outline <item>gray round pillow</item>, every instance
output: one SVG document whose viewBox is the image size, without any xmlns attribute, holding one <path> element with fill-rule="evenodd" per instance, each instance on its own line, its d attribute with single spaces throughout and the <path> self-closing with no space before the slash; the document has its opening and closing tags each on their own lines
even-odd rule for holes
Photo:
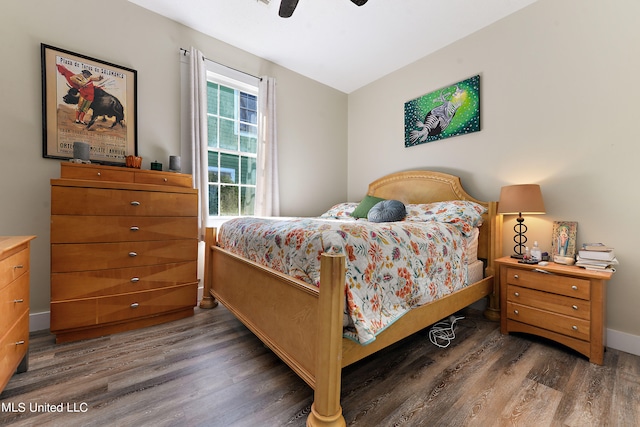
<svg viewBox="0 0 640 427">
<path fill-rule="evenodd" d="M 368 213 L 367 219 L 372 222 L 393 222 L 402 220 L 406 215 L 406 209 L 404 204 L 397 200 L 383 200 L 372 207 Z"/>
</svg>

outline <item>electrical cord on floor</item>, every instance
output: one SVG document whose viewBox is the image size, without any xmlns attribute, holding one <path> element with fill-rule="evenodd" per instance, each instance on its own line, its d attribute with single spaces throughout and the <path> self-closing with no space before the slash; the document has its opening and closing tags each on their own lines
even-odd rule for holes
<svg viewBox="0 0 640 427">
<path fill-rule="evenodd" d="M 437 346 L 441 348 L 445 348 L 450 345 L 451 341 L 455 339 L 455 325 L 457 321 L 464 319 L 464 317 L 457 317 L 452 315 L 446 320 L 440 321 L 432 326 L 429 332 L 429 338 L 432 343 Z"/>
</svg>

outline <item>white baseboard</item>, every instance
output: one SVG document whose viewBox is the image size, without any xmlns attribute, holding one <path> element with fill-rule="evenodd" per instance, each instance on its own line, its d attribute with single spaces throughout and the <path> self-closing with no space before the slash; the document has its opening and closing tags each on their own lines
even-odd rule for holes
<svg viewBox="0 0 640 427">
<path fill-rule="evenodd" d="M 46 311 L 44 312 L 34 313 L 30 313 L 29 318 L 29 328 L 30 332 L 32 332 L 44 330 L 48 330 L 50 327 L 50 311 Z"/>
<path fill-rule="evenodd" d="M 606 346 L 610 348 L 640 356 L 640 336 L 630 334 L 610 329 L 606 329 Z"/>
</svg>

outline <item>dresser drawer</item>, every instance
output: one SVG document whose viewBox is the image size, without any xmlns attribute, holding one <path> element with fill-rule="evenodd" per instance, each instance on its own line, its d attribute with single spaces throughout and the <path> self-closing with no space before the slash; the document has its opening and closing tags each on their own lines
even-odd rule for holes
<svg viewBox="0 0 640 427">
<path fill-rule="evenodd" d="M 51 267 L 52 273 L 110 269 L 184 262 L 197 259 L 197 238 L 187 240 L 150 241 L 138 242 L 67 244 L 51 244 Z"/>
<path fill-rule="evenodd" d="M 60 273 L 52 273 L 51 278 L 51 300 L 55 302 L 66 300 L 115 295 L 145 290 L 149 290 L 175 286 L 180 284 L 197 282 L 197 261 L 127 268 Z"/>
<path fill-rule="evenodd" d="M 29 261 L 29 250 L 25 249 L 7 257 L 1 260 L 0 261 L 0 292 L 6 286 L 17 278 L 29 271 L 30 264 Z"/>
<path fill-rule="evenodd" d="M 519 287 L 512 285 L 508 285 L 507 292 L 507 301 L 522 304 L 556 313 L 588 320 L 590 319 L 590 302 L 582 299 L 572 298 L 555 294 L 542 292 L 532 289 Z"/>
<path fill-rule="evenodd" d="M 134 183 L 134 174 L 132 170 L 123 168 L 85 165 L 80 165 L 68 163 L 61 163 L 61 178 L 68 179 L 99 181 L 112 181 L 130 183 Z"/>
<path fill-rule="evenodd" d="M 55 186 L 51 186 L 51 215 L 100 215 L 135 216 L 193 216 L 197 211 L 197 192 L 169 192 L 126 190 L 117 189 Z"/>
<path fill-rule="evenodd" d="M 567 296 L 586 300 L 590 300 L 590 281 L 585 279 L 576 278 L 567 276 L 561 276 L 553 274 L 547 274 L 514 268 L 508 268 L 506 276 L 507 284 L 509 284 Z"/>
<path fill-rule="evenodd" d="M 507 306 L 506 310 L 508 319 L 513 320 L 555 332 L 582 340 L 588 341 L 590 337 L 590 322 L 586 320 L 554 313 L 544 310 L 511 302 L 507 302 Z"/>
<path fill-rule="evenodd" d="M 29 274 L 23 274 L 0 291 L 0 325 L 3 325 L 0 329 L 0 334 L 7 330 L 7 325 L 13 325 L 23 314 L 29 310 Z"/>
<path fill-rule="evenodd" d="M 160 173 L 156 171 L 135 171 L 135 183 L 158 185 L 184 187 L 189 188 L 193 188 L 193 183 L 192 176 L 187 174 L 167 173 Z"/>
<path fill-rule="evenodd" d="M 11 327 L 8 331 L 2 330 L 0 338 L 0 391 L 2 390 L 13 374 L 27 352 L 29 341 L 29 315 L 26 311 L 18 320 L 16 324 Z"/>
<path fill-rule="evenodd" d="M 138 318 L 146 317 L 195 306 L 197 302 L 197 283 L 156 290 L 135 292 L 128 294 L 107 297 L 51 303 L 51 331 L 55 332 L 61 330 L 88 327 L 103 324 L 126 321 Z"/>
<path fill-rule="evenodd" d="M 71 179 L 104 182 L 136 183 L 166 186 L 173 186 L 191 188 L 193 187 L 192 176 L 188 174 L 182 174 L 178 173 L 146 170 L 110 166 L 96 165 L 90 165 L 67 163 L 61 163 L 61 178 L 66 179 Z"/>
<path fill-rule="evenodd" d="M 181 217 L 95 216 L 57 215 L 51 215 L 51 243 L 90 243 L 136 241 L 186 239 L 197 235 L 197 217 Z"/>
</svg>

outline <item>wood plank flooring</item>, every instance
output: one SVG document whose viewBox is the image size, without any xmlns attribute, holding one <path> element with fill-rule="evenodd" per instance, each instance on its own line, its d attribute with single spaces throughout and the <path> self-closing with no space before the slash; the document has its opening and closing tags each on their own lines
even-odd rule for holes
<svg viewBox="0 0 640 427">
<path fill-rule="evenodd" d="M 46 332 L 32 333 L 29 371 L 14 376 L 0 397 L 0 425 L 23 426 L 304 426 L 312 399 L 312 390 L 223 307 L 210 310 L 197 309 L 194 317 L 148 328 L 80 342 L 55 345 L 53 336 Z M 439 348 L 430 343 L 427 329 L 345 369 L 342 380 L 342 406 L 348 426 L 640 426 L 640 357 L 614 350 L 606 350 L 604 366 L 596 366 L 569 349 L 529 336 L 501 336 L 496 323 L 485 321 L 477 311 L 465 310 L 456 330 L 457 337 L 448 348 Z"/>
</svg>

